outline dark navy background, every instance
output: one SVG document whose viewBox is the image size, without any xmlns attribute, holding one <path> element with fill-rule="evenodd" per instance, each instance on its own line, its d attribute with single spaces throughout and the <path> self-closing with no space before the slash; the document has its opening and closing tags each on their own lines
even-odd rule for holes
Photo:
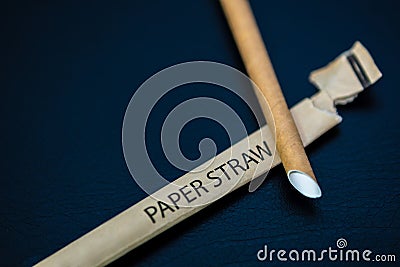
<svg viewBox="0 0 400 267">
<path fill-rule="evenodd" d="M 123 158 L 121 142 L 121 129 L 125 109 L 136 88 L 149 77 L 164 68 L 178 63 L 195 60 L 211 60 L 227 64 L 245 71 L 218 2 L 210 0 L 192 1 L 2 1 L 0 9 L 0 114 L 1 122 L 0 201 L 0 266 L 26 266 L 34 264 L 145 197 L 144 193 L 131 178 Z M 274 169 L 260 189 L 250 195 L 245 188 L 237 191 L 116 261 L 112 266 L 184 266 L 259 265 L 255 254 L 265 244 L 274 249 L 323 249 L 334 245 L 339 237 L 347 238 L 349 248 L 369 249 L 377 253 L 395 254 L 399 262 L 400 219 L 399 114 L 399 74 L 400 22 L 398 1 L 271 1 L 253 0 L 252 5 L 289 106 L 317 91 L 307 80 L 310 71 L 324 65 L 359 40 L 369 49 L 384 75 L 383 79 L 363 93 L 353 103 L 338 109 L 344 121 L 309 147 L 307 151 L 323 191 L 323 198 L 313 201 L 304 199 L 289 186 L 281 166 Z M 228 146 L 226 136 L 217 124 L 199 120 L 187 126 L 182 134 L 183 151 L 190 157 L 196 157 L 198 140 L 205 136 L 212 136 L 221 150 Z M 176 178 L 182 173 L 166 164 L 156 148 L 152 148 L 154 159 L 167 177 Z M 246 121 L 249 131 L 254 131 L 257 126 L 240 101 L 228 100 Z M 202 86 L 206 93 L 223 99 L 228 97 L 228 93 Z M 171 105 L 165 104 L 154 117 L 156 121 L 167 113 Z M 157 140 L 159 133 L 154 130 L 147 138 Z M 267 265 L 281 264 L 276 261 Z"/>
</svg>

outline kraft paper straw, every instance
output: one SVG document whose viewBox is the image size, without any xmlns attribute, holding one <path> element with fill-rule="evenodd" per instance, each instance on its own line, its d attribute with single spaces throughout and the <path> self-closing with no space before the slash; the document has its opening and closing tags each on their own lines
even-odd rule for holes
<svg viewBox="0 0 400 267">
<path fill-rule="evenodd" d="M 201 210 L 208 205 L 196 205 L 192 207 L 182 207 L 178 210 L 174 207 L 164 213 L 157 207 L 158 200 L 164 200 L 177 187 L 168 185 L 151 196 L 147 197 L 68 245 L 40 262 L 36 266 L 44 267 L 51 266 L 104 266 L 161 233 Z M 310 80 L 321 90 L 311 97 L 304 99 L 291 108 L 291 112 L 299 130 L 304 146 L 308 145 L 343 120 L 336 112 L 335 104 L 346 104 L 352 101 L 367 86 L 377 81 L 382 75 L 368 52 L 360 43 L 356 42 L 354 46 L 325 67 L 311 73 Z M 265 142 L 271 146 L 275 144 L 269 127 L 266 125 L 210 160 L 214 162 L 210 167 L 206 161 L 208 167 L 197 173 L 188 173 L 175 180 L 173 184 L 182 186 L 191 185 L 198 189 L 199 182 L 206 183 L 205 174 L 214 167 L 240 154 L 243 150 L 248 148 L 248 142 L 252 148 Z M 250 165 L 250 168 L 235 185 L 234 190 L 250 182 L 253 177 L 258 177 L 266 173 L 271 168 L 281 163 L 279 157 L 269 156 L 257 165 Z M 144 211 L 150 207 L 157 212 L 149 214 Z M 223 183 L 224 187 L 231 188 L 229 184 Z"/>
<path fill-rule="evenodd" d="M 219 0 L 222 6 L 240 53 L 247 71 L 250 77 L 260 89 L 270 107 L 270 111 L 264 112 L 268 124 L 272 130 L 275 130 L 276 140 L 276 147 L 290 182 L 299 192 L 308 197 L 313 198 L 317 198 L 322 195 L 321 191 L 304 149 L 302 142 L 294 121 L 286 103 L 263 41 L 250 6 L 247 0 Z"/>
</svg>

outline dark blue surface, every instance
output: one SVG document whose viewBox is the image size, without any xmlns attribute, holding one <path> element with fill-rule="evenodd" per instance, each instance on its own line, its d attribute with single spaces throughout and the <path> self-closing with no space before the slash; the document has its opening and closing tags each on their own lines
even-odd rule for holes
<svg viewBox="0 0 400 267">
<path fill-rule="evenodd" d="M 0 8 L 1 34 L 0 110 L 1 122 L 0 248 L 1 266 L 24 266 L 31 265 L 59 249 L 146 196 L 131 178 L 123 158 L 121 144 L 121 130 L 124 111 L 135 89 L 154 73 L 173 64 L 194 60 L 213 60 L 244 70 L 218 1 L 156 1 L 3 1 Z M 115 262 L 113 266 L 186 266 L 257 265 L 256 253 L 265 244 L 273 248 L 319 249 L 334 246 L 337 239 L 344 236 L 352 248 L 370 249 L 378 253 L 396 254 L 399 262 L 400 219 L 399 208 L 400 199 L 399 104 L 400 93 L 398 81 L 399 73 L 400 22 L 398 1 L 257 1 L 251 2 L 289 106 L 316 91 L 307 81 L 309 71 L 324 65 L 359 40 L 369 49 L 384 75 L 383 79 L 356 99 L 354 103 L 338 109 L 345 121 L 306 149 L 325 195 L 313 202 L 303 198 L 291 189 L 281 167 L 274 169 L 262 187 L 250 195 L 245 188 L 235 192 Z M 198 151 L 189 136 L 205 128 L 188 125 L 184 151 L 195 156 Z M 182 173 L 164 164 L 159 165 L 171 179 Z M 223 134 L 214 135 L 221 151 L 227 144 Z M 212 125 L 199 135 L 208 135 L 220 130 Z M 257 125 L 249 118 L 247 127 L 254 130 Z M 241 111 L 241 104 L 233 102 L 235 108 Z"/>
</svg>

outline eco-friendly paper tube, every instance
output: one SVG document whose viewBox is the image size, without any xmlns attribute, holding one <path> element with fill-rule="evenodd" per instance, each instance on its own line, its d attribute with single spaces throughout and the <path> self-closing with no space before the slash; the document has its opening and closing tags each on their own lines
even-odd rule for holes
<svg viewBox="0 0 400 267">
<path fill-rule="evenodd" d="M 103 266 L 123 255 L 207 206 L 205 205 L 196 205 L 192 207 L 171 207 L 173 211 L 168 209 L 163 216 L 158 208 L 158 201 L 164 199 L 177 187 L 173 186 L 166 186 L 158 191 L 152 196 L 146 198 L 121 213 L 37 264 L 36 266 L 44 267 L 49 266 Z M 310 98 L 306 98 L 290 109 L 298 129 L 304 145 L 308 145 L 341 121 L 341 117 L 336 112 L 335 104 L 345 104 L 352 101 L 366 86 L 372 84 L 380 78 L 381 74 L 368 52 L 358 41 L 350 50 L 344 53 L 327 66 L 310 74 L 310 81 L 322 90 Z M 206 184 L 205 178 L 207 172 L 224 162 L 239 155 L 244 149 L 248 149 L 248 140 L 251 148 L 261 145 L 264 141 L 271 146 L 275 144 L 268 125 L 263 127 L 215 157 L 210 167 L 208 162 L 203 164 L 208 167 L 200 172 L 186 174 L 174 181 L 174 184 L 183 186 L 192 184 L 198 187 L 199 182 L 193 182 L 197 180 Z M 239 181 L 234 181 L 236 189 L 246 184 L 254 177 L 261 176 L 269 170 L 270 166 L 274 167 L 280 163 L 279 157 L 266 157 L 257 165 L 249 165 L 250 169 L 243 175 Z M 144 210 L 150 207 L 155 207 L 158 211 L 150 217 Z M 202 198 L 208 195 L 203 191 L 199 191 L 202 196 L 197 198 L 194 204 L 204 203 Z M 223 183 L 221 187 L 226 188 L 231 188 L 231 184 Z M 362 84 L 361 79 L 369 82 Z M 260 137 L 266 137 L 265 141 Z M 192 190 L 195 196 L 199 196 Z"/>
<path fill-rule="evenodd" d="M 271 110 L 263 112 L 270 127 L 274 127 L 276 139 L 276 147 L 290 182 L 299 192 L 308 197 L 313 198 L 317 198 L 321 196 L 321 191 L 304 149 L 302 142 L 294 121 L 286 103 L 269 57 L 260 33 L 250 6 L 247 0 L 219 0 L 222 6 L 235 40 L 247 71 L 250 77 L 261 90 L 262 96 L 256 94 L 259 98 L 264 96 Z"/>
</svg>

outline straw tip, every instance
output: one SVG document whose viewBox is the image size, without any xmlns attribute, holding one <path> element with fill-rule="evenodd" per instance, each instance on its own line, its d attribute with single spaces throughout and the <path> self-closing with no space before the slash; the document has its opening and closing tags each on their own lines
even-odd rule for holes
<svg viewBox="0 0 400 267">
<path fill-rule="evenodd" d="M 302 194 L 307 197 L 312 198 L 318 198 L 322 196 L 322 193 L 320 188 L 317 182 L 311 177 L 305 173 L 297 170 L 290 170 L 287 174 L 289 181 L 294 187 L 297 190 Z"/>
</svg>

